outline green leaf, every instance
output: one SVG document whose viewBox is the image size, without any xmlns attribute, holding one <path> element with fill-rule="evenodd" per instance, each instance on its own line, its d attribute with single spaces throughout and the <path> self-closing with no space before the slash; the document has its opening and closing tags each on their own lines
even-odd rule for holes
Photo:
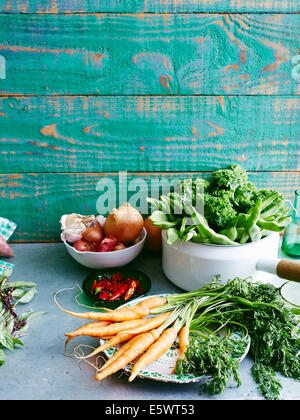
<svg viewBox="0 0 300 420">
<path fill-rule="evenodd" d="M 35 317 L 37 317 L 48 313 L 44 311 L 36 311 L 38 312 L 28 311 L 30 312 L 26 312 L 19 316 L 19 320 L 23 320 L 27 322 L 31 319 Z"/>
<path fill-rule="evenodd" d="M 0 344 L 4 347 L 12 351 L 13 351 L 13 338 L 9 331 L 7 330 L 2 330 L 4 331 L 0 331 Z"/>
<path fill-rule="evenodd" d="M 3 365 L 5 362 L 5 354 L 3 350 L 1 348 L 0 351 L 0 365 Z"/>
<path fill-rule="evenodd" d="M 15 299 L 19 299 L 23 297 L 26 292 L 27 291 L 22 288 L 17 288 L 13 290 L 12 295 Z"/>
<path fill-rule="evenodd" d="M 33 288 L 31 289 L 24 294 L 24 296 L 20 298 L 19 302 L 25 304 L 25 303 L 29 303 L 33 298 L 37 292 L 36 288 Z"/>
<path fill-rule="evenodd" d="M 36 287 L 36 284 L 32 282 L 16 281 L 18 282 L 9 282 L 1 286 L 3 288 L 1 289 L 10 288 L 31 288 Z"/>
<path fill-rule="evenodd" d="M 13 340 L 13 344 L 15 345 L 19 345 L 24 346 L 24 344 L 18 339 L 14 337 Z"/>
</svg>

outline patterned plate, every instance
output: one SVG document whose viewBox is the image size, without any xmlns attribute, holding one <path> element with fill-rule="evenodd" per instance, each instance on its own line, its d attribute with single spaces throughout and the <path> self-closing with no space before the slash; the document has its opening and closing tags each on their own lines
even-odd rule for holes
<svg viewBox="0 0 300 420">
<path fill-rule="evenodd" d="M 165 382 L 180 383 L 190 383 L 203 381 L 209 379 L 208 375 L 196 376 L 191 374 L 183 375 L 179 375 L 172 373 L 176 363 L 177 358 L 179 354 L 179 346 L 177 341 L 171 348 L 171 349 L 156 361 L 147 366 L 147 370 L 141 371 L 139 377 Z M 250 338 L 249 335 L 245 344 L 245 349 L 244 353 L 240 359 L 240 363 L 244 359 L 248 352 L 250 347 Z M 118 350 L 119 346 L 114 347 L 104 351 L 105 355 L 109 358 Z M 131 302 L 121 306 L 130 306 L 136 304 L 150 296 L 138 298 Z M 125 372 L 130 373 L 132 367 L 137 359 L 127 365 L 124 369 Z M 236 342 L 242 340 L 242 335 L 236 332 L 232 335 Z M 156 295 L 157 296 L 163 297 L 167 296 L 166 294 Z M 106 340 L 100 340 L 101 346 Z"/>
</svg>

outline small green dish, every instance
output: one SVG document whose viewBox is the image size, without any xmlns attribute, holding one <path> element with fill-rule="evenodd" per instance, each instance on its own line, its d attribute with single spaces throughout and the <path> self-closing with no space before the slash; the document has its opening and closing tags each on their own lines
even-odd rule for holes
<svg viewBox="0 0 300 420">
<path fill-rule="evenodd" d="M 84 292 L 89 298 L 89 300 L 93 301 L 95 307 L 103 307 L 111 309 L 114 309 L 139 297 L 146 295 L 149 291 L 151 287 L 151 280 L 147 275 L 142 272 L 138 270 L 122 268 L 116 267 L 112 269 L 102 269 L 95 272 L 86 277 L 82 284 L 82 288 Z M 124 280 L 128 278 L 135 278 L 140 282 L 140 286 L 143 290 L 142 293 L 135 291 L 131 298 L 125 301 L 124 298 L 120 298 L 114 301 L 103 300 L 94 295 L 91 289 L 93 285 L 95 280 L 98 281 L 102 279 L 106 274 L 112 276 L 117 273 L 121 274 Z"/>
</svg>

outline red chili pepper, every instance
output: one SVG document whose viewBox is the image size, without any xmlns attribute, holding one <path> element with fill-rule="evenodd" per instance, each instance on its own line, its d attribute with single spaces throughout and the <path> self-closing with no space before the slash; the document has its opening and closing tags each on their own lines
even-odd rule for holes
<svg viewBox="0 0 300 420">
<path fill-rule="evenodd" d="M 107 300 L 109 297 L 109 292 L 105 291 L 103 291 L 99 294 L 98 298 L 102 300 Z"/>
<path fill-rule="evenodd" d="M 95 279 L 92 287 L 91 289 L 93 292 L 97 284 L 97 282 Z"/>
<path fill-rule="evenodd" d="M 95 288 L 93 289 L 95 294 L 97 294 L 104 290 L 106 286 L 106 281 L 104 280 L 102 280 L 97 282 Z"/>
<path fill-rule="evenodd" d="M 107 283 L 107 281 L 106 280 L 102 280 L 97 283 L 97 287 L 100 287 L 104 289 Z"/>
<path fill-rule="evenodd" d="M 117 282 L 122 280 L 122 275 L 118 272 L 112 276 L 112 280 Z"/>
<path fill-rule="evenodd" d="M 125 296 L 125 300 L 128 300 L 134 293 L 137 288 L 138 285 L 137 282 L 138 281 L 132 280 L 129 286 Z"/>
<path fill-rule="evenodd" d="M 128 285 L 127 284 L 123 284 L 109 299 L 111 301 L 115 300 L 122 296 L 126 291 L 128 287 Z"/>
</svg>

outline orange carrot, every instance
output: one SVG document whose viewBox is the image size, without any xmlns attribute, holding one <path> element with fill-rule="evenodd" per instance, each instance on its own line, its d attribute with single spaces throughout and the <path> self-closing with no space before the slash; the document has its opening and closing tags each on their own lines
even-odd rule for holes
<svg viewBox="0 0 300 420">
<path fill-rule="evenodd" d="M 73 335 L 69 336 L 65 343 L 65 354 L 66 352 L 67 344 L 74 338 L 77 336 L 83 335 L 81 332 L 82 330 L 85 331 L 88 329 L 93 328 L 97 328 L 107 326 L 111 324 L 110 322 L 102 321 L 98 322 L 93 322 L 85 325 L 79 328 L 73 332 Z"/>
<path fill-rule="evenodd" d="M 166 303 L 166 298 L 158 297 L 151 297 L 135 305 L 129 306 L 124 307 L 113 311 L 109 311 L 104 313 L 96 312 L 76 313 L 65 309 L 60 305 L 58 304 L 55 294 L 54 299 L 56 304 L 60 309 L 66 313 L 75 317 L 87 319 L 92 319 L 104 321 L 109 321 L 116 322 L 136 319 L 144 317 L 149 315 L 151 309 L 161 306 Z"/>
<path fill-rule="evenodd" d="M 97 328 L 95 327 L 82 327 L 72 332 L 64 334 L 69 337 L 84 336 L 99 337 L 99 338 L 107 336 L 112 336 L 124 330 L 128 330 L 142 325 L 148 320 L 145 319 L 137 319 L 133 320 L 110 324 L 106 326 L 101 326 Z"/>
<path fill-rule="evenodd" d="M 136 336 L 135 334 L 131 334 L 128 332 L 129 333 L 122 334 L 118 334 L 114 336 L 108 341 L 107 341 L 103 344 L 94 350 L 89 354 L 88 355 L 83 357 L 83 359 L 85 359 L 94 356 L 103 351 L 107 349 L 130 340 Z"/>
<path fill-rule="evenodd" d="M 145 354 L 142 355 L 133 367 L 131 374 L 129 378 L 129 382 L 133 381 L 138 374 L 139 374 L 141 370 L 163 355 L 172 345 L 176 339 L 178 331 L 177 328 L 171 327 L 164 330 L 156 342 L 149 347 Z"/>
<path fill-rule="evenodd" d="M 168 318 L 170 316 L 171 312 L 167 312 L 153 318 L 148 318 L 144 321 L 146 322 L 140 326 L 138 326 L 135 328 L 128 330 L 129 331 L 124 330 L 118 333 L 118 335 L 128 334 L 126 333 L 129 332 L 132 334 L 139 334 L 157 328 L 163 324 Z"/>
<path fill-rule="evenodd" d="M 108 366 L 104 369 L 99 372 L 94 378 L 99 381 L 116 372 L 121 369 L 133 360 L 148 348 L 158 338 L 160 333 L 158 329 L 156 329 L 149 332 L 144 333 L 139 335 L 132 340 L 133 342 L 121 355 Z"/>
<path fill-rule="evenodd" d="M 130 340 L 137 335 L 144 332 L 151 330 L 160 326 L 163 324 L 170 314 L 170 312 L 155 317 L 147 319 L 144 325 L 142 325 L 136 328 L 130 329 L 127 331 L 122 331 L 105 343 L 100 346 L 91 353 L 83 358 L 92 357 L 100 352 L 124 342 Z"/>
<path fill-rule="evenodd" d="M 137 341 L 139 340 L 139 336 L 135 336 L 131 339 L 121 347 L 112 355 L 100 369 L 101 372 L 103 370 L 112 363 L 117 359 Z"/>
<path fill-rule="evenodd" d="M 186 325 L 182 327 L 179 334 L 179 340 L 180 354 L 179 358 L 181 359 L 184 355 L 188 346 L 189 342 L 189 327 L 190 326 Z"/>
</svg>

